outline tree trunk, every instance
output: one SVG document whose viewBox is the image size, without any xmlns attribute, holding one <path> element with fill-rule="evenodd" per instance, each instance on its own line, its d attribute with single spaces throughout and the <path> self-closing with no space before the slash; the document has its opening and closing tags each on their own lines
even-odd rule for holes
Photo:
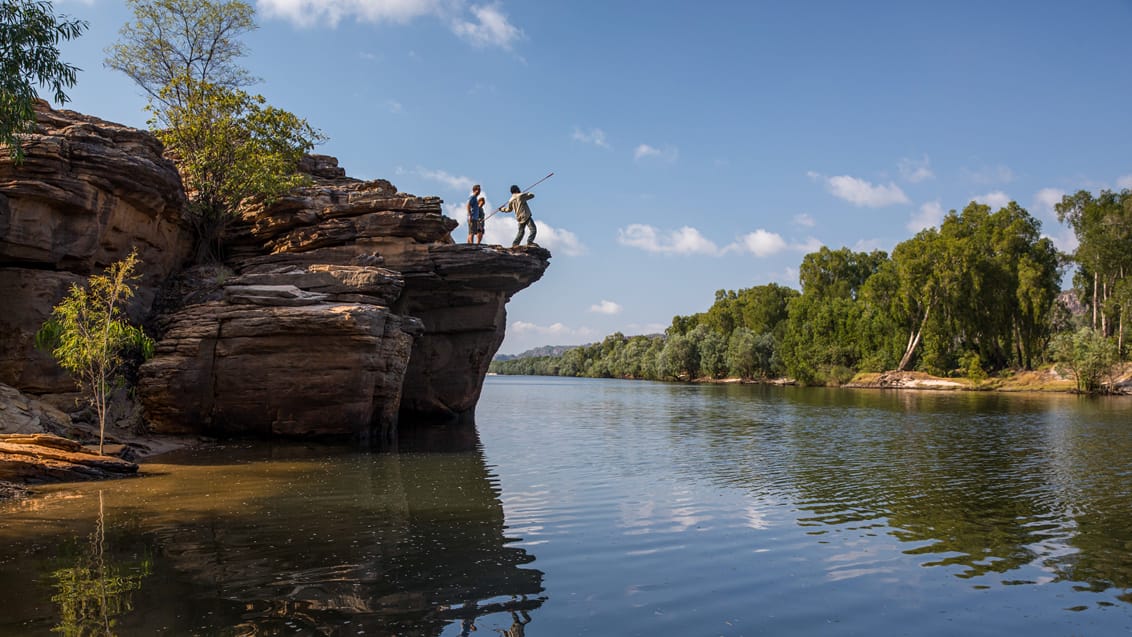
<svg viewBox="0 0 1132 637">
<path fill-rule="evenodd" d="M 1092 297 L 1092 325 L 1095 332 L 1098 326 L 1098 299 L 1099 277 L 1098 273 L 1094 272 L 1094 285 Z"/>
<path fill-rule="evenodd" d="M 922 332 L 930 314 L 931 304 L 928 304 L 925 310 L 924 316 L 918 328 L 914 332 L 910 333 L 910 338 L 904 354 L 897 368 L 897 371 L 904 371 L 910 362 L 915 351 L 922 337 Z"/>
</svg>

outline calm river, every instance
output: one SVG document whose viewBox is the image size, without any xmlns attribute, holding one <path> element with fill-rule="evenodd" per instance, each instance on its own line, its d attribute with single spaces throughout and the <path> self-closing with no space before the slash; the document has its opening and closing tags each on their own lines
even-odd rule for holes
<svg viewBox="0 0 1132 637">
<path fill-rule="evenodd" d="M 229 444 L 219 450 L 175 453 L 143 465 L 147 477 L 119 482 L 44 486 L 31 501 L 0 504 L 0 635 L 444 635 L 569 636 L 988 635 L 1132 635 L 1132 398 L 1090 400 L 1067 396 L 831 390 L 750 386 L 705 386 L 583 379 L 488 377 L 478 411 L 478 430 L 405 436 L 398 453 L 367 454 L 323 447 Z"/>
</svg>

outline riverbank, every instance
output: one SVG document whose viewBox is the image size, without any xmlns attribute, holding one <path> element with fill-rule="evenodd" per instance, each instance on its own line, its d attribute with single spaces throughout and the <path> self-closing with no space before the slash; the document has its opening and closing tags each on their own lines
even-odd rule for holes
<svg viewBox="0 0 1132 637">
<path fill-rule="evenodd" d="M 921 372 L 911 371 L 905 372 L 859 373 L 847 383 L 839 386 L 846 388 L 954 391 L 1037 392 L 1077 393 L 1077 385 L 1072 375 L 1063 374 L 1052 368 L 1004 373 L 998 376 L 979 379 L 940 377 Z M 1118 395 L 1132 395 L 1132 363 L 1126 363 L 1112 375 L 1108 382 L 1112 389 L 1112 393 Z M 757 384 L 790 385 L 797 384 L 791 379 L 754 380 L 731 377 L 720 379 L 703 378 L 693 379 L 692 383 L 719 384 Z"/>
</svg>

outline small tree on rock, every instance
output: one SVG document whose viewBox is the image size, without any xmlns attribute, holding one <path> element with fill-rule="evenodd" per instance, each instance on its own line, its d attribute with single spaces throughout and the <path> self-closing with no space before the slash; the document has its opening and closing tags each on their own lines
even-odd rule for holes
<svg viewBox="0 0 1132 637">
<path fill-rule="evenodd" d="M 121 382 L 121 374 L 127 350 L 135 350 L 145 358 L 152 356 L 154 343 L 140 328 L 130 325 L 124 317 L 123 306 L 133 297 L 134 269 L 139 262 L 135 250 L 127 258 L 111 265 L 104 274 L 91 276 L 86 287 L 73 284 L 68 295 L 53 310 L 51 317 L 36 334 L 36 344 L 39 349 L 48 350 L 60 365 L 74 376 L 77 384 L 96 412 L 99 426 L 99 454 L 103 453 L 108 400 L 115 387 Z"/>
</svg>

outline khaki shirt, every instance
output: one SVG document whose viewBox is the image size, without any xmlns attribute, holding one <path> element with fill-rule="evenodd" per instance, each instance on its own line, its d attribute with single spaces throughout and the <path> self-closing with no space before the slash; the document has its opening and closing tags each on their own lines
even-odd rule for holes
<svg viewBox="0 0 1132 637">
<path fill-rule="evenodd" d="M 534 194 L 525 192 L 512 194 L 508 202 L 501 209 L 502 212 L 514 212 L 519 223 L 527 222 L 531 217 L 531 212 L 527 202 L 530 199 L 534 198 Z"/>
</svg>

